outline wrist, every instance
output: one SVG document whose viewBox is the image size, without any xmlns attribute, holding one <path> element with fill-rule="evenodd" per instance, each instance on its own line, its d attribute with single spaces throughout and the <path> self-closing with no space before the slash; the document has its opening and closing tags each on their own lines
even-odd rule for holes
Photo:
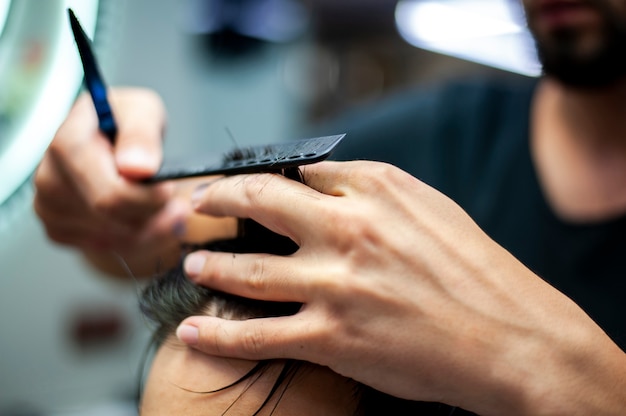
<svg viewBox="0 0 626 416">
<path fill-rule="evenodd" d="M 626 355 L 591 319 L 579 306 L 502 251 L 494 252 L 485 251 L 489 257 L 479 260 L 477 269 L 480 279 L 474 280 L 488 282 L 489 301 L 479 302 L 473 305 L 479 314 L 470 314 L 477 318 L 472 326 L 481 330 L 471 332 L 463 337 L 469 344 L 461 346 L 473 362 L 463 364 L 465 375 L 473 374 L 477 377 L 468 379 L 455 404 L 482 415 L 626 415 Z M 471 292 L 466 296 L 476 298 Z"/>
<path fill-rule="evenodd" d="M 502 386 L 502 393 L 510 396 L 512 406 L 504 412 L 499 411 L 495 414 L 542 415 L 626 415 L 626 356 L 592 320 L 572 302 L 564 316 L 556 320 L 546 317 L 545 322 L 553 321 L 542 329 L 520 331 L 508 340 L 509 347 L 504 364 L 496 374 Z"/>
</svg>

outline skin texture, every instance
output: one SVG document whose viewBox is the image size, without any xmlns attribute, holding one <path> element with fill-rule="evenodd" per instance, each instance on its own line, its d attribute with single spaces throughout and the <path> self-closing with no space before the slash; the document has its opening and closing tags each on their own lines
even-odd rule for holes
<svg viewBox="0 0 626 416">
<path fill-rule="evenodd" d="M 254 366 L 255 362 L 236 359 L 227 359 L 204 354 L 189 348 L 171 336 L 159 349 L 155 357 L 144 389 L 140 411 L 141 416 L 179 415 L 196 416 L 252 415 L 267 396 L 280 370 L 280 363 L 274 365 L 258 379 L 254 383 L 244 382 L 223 391 L 214 393 L 197 393 L 218 389 L 231 383 L 241 377 Z M 287 415 L 320 416 L 350 416 L 354 414 L 355 402 L 352 397 L 354 383 L 322 367 L 308 365 L 299 372 L 274 411 L 273 416 Z M 275 399 L 259 415 L 270 415 Z"/>
<path fill-rule="evenodd" d="M 303 357 L 329 365 L 337 371 L 404 397 L 439 400 L 486 414 L 622 414 L 625 408 L 625 356 L 580 309 L 529 272 L 477 230 L 452 203 L 411 178 L 403 178 L 391 168 L 344 164 L 340 167 L 316 166 L 305 170 L 305 181 L 320 193 L 288 188 L 276 178 L 242 177 L 213 185 L 196 203 L 198 211 L 219 215 L 249 215 L 304 244 L 293 258 L 249 257 L 230 260 L 210 252 L 187 260 L 187 273 L 203 284 L 262 298 L 295 298 L 308 306 L 296 317 L 269 320 L 255 326 L 210 320 L 188 320 L 198 331 L 199 340 L 190 328 L 179 331 L 180 336 L 203 350 L 248 357 L 270 355 Z M 578 86 L 548 76 L 543 79 L 533 105 L 531 148 L 544 191 L 555 212 L 565 219 L 576 222 L 599 221 L 626 213 L 626 127 L 623 106 L 626 93 L 623 73 L 617 73 L 590 89 L 585 82 Z M 582 76 L 596 76 L 593 62 L 608 41 L 607 15 L 613 23 L 626 20 L 623 1 L 570 1 L 573 6 L 584 9 L 578 16 L 555 23 L 544 19 L 542 8 L 549 2 L 525 1 L 531 28 L 548 54 L 559 54 L 556 38 L 569 31 L 569 62 L 579 62 Z M 343 353 L 329 358 L 320 353 L 331 342 Z M 357 363 L 374 359 L 380 364 L 366 373 Z M 430 368 L 417 379 L 409 377 L 419 369 Z M 392 352 L 386 350 L 388 338 L 397 341 Z M 492 401 L 484 400 L 486 390 L 491 392 Z M 240 190 L 226 196 L 226 188 Z M 374 225 L 370 218 L 385 218 Z M 287 213 L 278 204 L 291 207 Z"/>
<path fill-rule="evenodd" d="M 614 374 L 615 367 L 626 369 L 625 355 L 575 304 L 538 278 L 480 231 L 470 218 L 448 198 L 412 177 L 388 165 L 370 162 L 324 163 L 304 168 L 304 180 L 310 187 L 293 184 L 276 175 L 250 175 L 221 179 L 205 189 L 196 202 L 196 209 L 214 215 L 233 215 L 251 218 L 296 241 L 301 249 L 290 257 L 200 252 L 186 257 L 186 270 L 193 280 L 208 286 L 252 298 L 304 302 L 303 311 L 291 317 L 270 318 L 249 322 L 233 322 L 207 317 L 195 317 L 183 322 L 199 329 L 199 340 L 193 340 L 188 328 L 178 333 L 182 339 L 211 354 L 250 358 L 291 357 L 315 362 L 388 393 L 415 400 L 440 401 L 485 414 L 616 414 L 624 408 L 624 370 Z M 386 217 L 384 228 L 369 219 Z M 326 353 L 331 346 L 339 352 L 330 356 Z"/>
<path fill-rule="evenodd" d="M 151 276 L 158 267 L 166 268 L 176 263 L 179 257 L 178 249 L 181 237 L 190 242 L 229 237 L 234 233 L 234 221 L 217 221 L 211 218 L 195 216 L 190 212 L 189 196 L 197 184 L 193 180 L 147 186 L 136 183 L 136 180 L 150 176 L 158 169 L 162 159 L 162 133 L 165 127 L 165 109 L 159 97 L 153 92 L 143 89 L 127 88 L 110 91 L 109 95 L 118 125 L 118 136 L 114 148 L 98 130 L 97 118 L 88 94 L 81 95 L 57 132 L 35 175 L 35 188 L 34 209 L 44 225 L 48 237 L 54 242 L 80 249 L 96 267 L 114 276 L 127 276 L 126 269 L 118 262 L 118 255 L 123 258 L 135 276 Z M 206 233 L 198 234 L 198 230 L 211 230 Z"/>
<path fill-rule="evenodd" d="M 91 104 L 81 97 L 57 134 L 36 175 L 35 208 L 52 240 L 82 250 L 95 265 L 112 273 L 119 273 L 109 251 L 119 252 L 138 274 L 153 272 L 156 263 L 178 259 L 178 243 L 194 220 L 210 222 L 193 228 L 211 233 L 226 232 L 212 216 L 250 217 L 297 242 L 302 248 L 292 256 L 240 255 L 201 252 L 186 259 L 187 274 L 197 282 L 240 295 L 278 301 L 291 300 L 306 304 L 296 316 L 235 322 L 205 317 L 189 318 L 178 331 L 179 338 L 203 352 L 252 360 L 273 357 L 291 357 L 325 365 L 337 372 L 399 397 L 450 403 L 486 415 L 516 414 L 623 415 L 626 411 L 626 356 L 574 303 L 541 280 L 488 238 L 458 206 L 435 190 L 391 166 L 372 162 L 323 163 L 304 169 L 306 186 L 272 175 L 246 175 L 217 180 L 195 193 L 190 207 L 191 189 L 167 184 L 148 187 L 133 182 L 158 166 L 164 112 L 157 96 L 141 90 L 113 90 L 110 98 L 121 129 L 115 150 L 100 136 Z M 626 129 L 624 73 L 605 86 L 575 86 L 549 75 L 543 78 L 533 104 L 531 151 L 545 195 L 557 214 L 571 221 L 597 221 L 626 213 Z M 595 9 L 597 3 L 624 21 L 624 1 L 571 2 L 591 5 L 583 18 L 566 22 L 567 30 L 577 33 L 571 45 L 575 55 L 586 57 L 603 42 L 602 17 Z M 553 43 L 555 28 L 537 21 L 540 0 L 529 0 L 524 3 L 537 36 L 542 42 Z M 137 159 L 136 147 L 147 156 Z"/>
</svg>

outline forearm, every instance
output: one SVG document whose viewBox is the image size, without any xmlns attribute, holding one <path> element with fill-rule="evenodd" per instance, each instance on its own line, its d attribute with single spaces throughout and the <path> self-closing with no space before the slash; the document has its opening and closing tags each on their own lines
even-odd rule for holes
<svg viewBox="0 0 626 416">
<path fill-rule="evenodd" d="M 492 272 L 516 274 L 515 284 L 506 296 L 512 307 L 508 308 L 509 315 L 492 316 L 484 327 L 489 329 L 483 336 L 501 341 L 488 345 L 484 357 L 486 390 L 496 394 L 475 395 L 476 401 L 467 406 L 481 415 L 626 415 L 626 355 L 597 325 L 579 306 L 514 260 L 507 267 L 499 267 Z"/>
<path fill-rule="evenodd" d="M 565 336 L 559 339 L 555 336 L 553 343 L 547 338 L 543 345 L 539 344 L 535 355 L 528 358 L 535 362 L 528 367 L 536 369 L 535 374 L 528 374 L 528 378 L 520 388 L 526 399 L 523 413 L 530 415 L 626 415 L 626 356 L 595 324 L 571 336 Z"/>
</svg>

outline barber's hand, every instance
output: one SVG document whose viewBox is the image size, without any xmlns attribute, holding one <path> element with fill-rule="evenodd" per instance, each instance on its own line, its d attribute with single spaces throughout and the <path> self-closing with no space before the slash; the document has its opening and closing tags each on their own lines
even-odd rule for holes
<svg viewBox="0 0 626 416">
<path fill-rule="evenodd" d="M 162 137 L 165 121 L 164 106 L 157 95 L 147 90 L 135 89 L 112 89 L 109 96 L 118 127 L 118 134 L 114 147 L 99 130 L 94 105 L 85 93 L 79 98 L 55 136 L 36 173 L 35 180 L 36 190 L 34 207 L 45 228 L 49 238 L 58 243 L 75 247 L 94 257 L 114 251 L 125 257 L 139 259 L 148 255 L 167 252 L 177 244 L 174 232 L 189 211 L 189 206 L 173 198 L 174 190 L 173 184 L 144 185 L 136 181 L 153 175 L 158 169 L 162 159 Z M 155 257 L 146 258 L 147 267 L 156 270 L 157 265 Z"/>
<path fill-rule="evenodd" d="M 374 162 L 323 163 L 304 168 L 305 185 L 277 175 L 266 174 L 234 176 L 216 181 L 202 192 L 196 206 L 203 213 L 251 218 L 294 240 L 301 248 L 291 256 L 199 252 L 188 256 L 185 265 L 189 277 L 203 285 L 250 298 L 303 302 L 303 308 L 295 316 L 236 321 L 207 317 L 189 317 L 178 329 L 178 338 L 210 354 L 255 359 L 287 357 L 315 362 L 390 394 L 410 399 L 444 402 L 483 414 L 600 414 L 623 404 L 625 355 L 574 303 L 542 281 L 486 236 L 456 204 L 440 193 L 394 167 Z"/>
</svg>

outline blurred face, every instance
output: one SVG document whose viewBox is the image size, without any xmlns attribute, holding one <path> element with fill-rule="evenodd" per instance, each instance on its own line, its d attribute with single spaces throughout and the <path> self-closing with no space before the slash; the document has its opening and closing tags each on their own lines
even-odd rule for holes
<svg viewBox="0 0 626 416">
<path fill-rule="evenodd" d="M 570 86 L 590 88 L 608 86 L 626 77 L 626 55 L 623 50 L 626 43 L 626 0 L 523 0 L 529 28 L 535 38 L 540 59 L 543 65 L 545 74 L 553 77 Z"/>
<path fill-rule="evenodd" d="M 268 395 L 281 368 L 278 364 L 274 365 L 264 374 L 252 383 L 248 380 L 219 392 L 202 394 L 197 392 L 212 391 L 228 385 L 247 373 L 254 366 L 255 362 L 233 359 L 228 359 L 206 355 L 186 347 L 172 336 L 159 349 L 152 364 L 150 373 L 144 389 L 140 411 L 141 416 L 169 416 L 174 415 L 197 416 L 252 416 Z M 259 415 L 348 416 L 354 415 L 356 405 L 353 399 L 353 382 L 323 367 L 307 364 L 294 379 L 272 413 L 276 398 L 271 401 Z"/>
</svg>

